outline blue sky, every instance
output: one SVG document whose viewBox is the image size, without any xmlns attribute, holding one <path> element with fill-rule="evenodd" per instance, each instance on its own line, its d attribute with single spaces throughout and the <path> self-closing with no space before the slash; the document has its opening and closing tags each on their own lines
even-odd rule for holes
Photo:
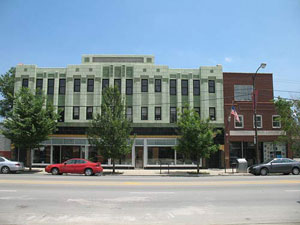
<svg viewBox="0 0 300 225">
<path fill-rule="evenodd" d="M 249 1 L 229 0 L 150 0 L 136 0 L 84 1 L 68 0 L 34 1 L 0 0 L 0 74 L 4 73 L 11 67 L 18 63 L 31 64 L 36 64 L 41 67 L 64 67 L 69 64 L 80 64 L 82 54 L 155 54 L 156 64 L 167 65 L 173 68 L 196 68 L 200 66 L 222 64 L 224 72 L 254 72 L 261 62 L 266 62 L 268 67 L 260 72 L 273 72 L 275 96 L 280 95 L 284 97 L 300 98 L 300 0 L 253 0 Z M 290 91 L 292 92 L 280 92 L 276 90 Z"/>
</svg>

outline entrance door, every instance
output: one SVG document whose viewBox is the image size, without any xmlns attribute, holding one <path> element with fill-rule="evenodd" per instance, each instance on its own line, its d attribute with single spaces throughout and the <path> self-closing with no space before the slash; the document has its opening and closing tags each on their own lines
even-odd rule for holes
<svg viewBox="0 0 300 225">
<path fill-rule="evenodd" d="M 136 147 L 135 150 L 135 168 L 143 168 L 143 147 Z"/>
</svg>

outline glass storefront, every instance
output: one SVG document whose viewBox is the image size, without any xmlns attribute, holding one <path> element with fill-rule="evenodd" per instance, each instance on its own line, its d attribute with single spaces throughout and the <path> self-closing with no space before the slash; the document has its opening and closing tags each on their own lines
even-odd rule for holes
<svg viewBox="0 0 300 225">
<path fill-rule="evenodd" d="M 165 164 L 174 165 L 175 163 L 175 152 L 173 148 L 169 147 L 148 147 L 148 165 L 156 165 Z"/>
<path fill-rule="evenodd" d="M 41 147 L 38 149 L 34 149 L 33 152 L 33 163 L 49 164 L 51 159 L 51 147 L 49 146 L 44 146 L 46 147 Z"/>
</svg>

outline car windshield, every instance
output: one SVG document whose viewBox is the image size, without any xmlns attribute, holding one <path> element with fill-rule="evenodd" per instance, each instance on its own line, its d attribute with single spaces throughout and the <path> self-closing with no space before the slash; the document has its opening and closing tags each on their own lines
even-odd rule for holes
<svg viewBox="0 0 300 225">
<path fill-rule="evenodd" d="M 5 160 L 9 160 L 4 157 L 0 157 L 1 158 Z"/>
</svg>

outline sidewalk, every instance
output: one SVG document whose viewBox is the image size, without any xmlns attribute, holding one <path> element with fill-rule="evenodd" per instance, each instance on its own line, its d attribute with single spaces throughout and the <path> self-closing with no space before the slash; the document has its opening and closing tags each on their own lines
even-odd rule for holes
<svg viewBox="0 0 300 225">
<path fill-rule="evenodd" d="M 162 169 L 161 171 L 158 169 L 116 169 L 116 173 L 112 175 L 112 169 L 104 169 L 103 174 L 101 175 L 106 176 L 184 176 L 188 177 L 203 176 L 251 176 L 251 174 L 247 173 L 236 173 L 236 170 L 229 169 L 223 170 L 225 169 L 200 169 L 200 174 L 196 173 L 196 169 L 170 169 L 168 172 L 168 169 Z M 29 168 L 26 168 L 24 172 L 21 173 L 28 174 L 49 174 L 45 172 L 44 168 L 32 168 L 32 171 L 29 171 Z"/>
</svg>

